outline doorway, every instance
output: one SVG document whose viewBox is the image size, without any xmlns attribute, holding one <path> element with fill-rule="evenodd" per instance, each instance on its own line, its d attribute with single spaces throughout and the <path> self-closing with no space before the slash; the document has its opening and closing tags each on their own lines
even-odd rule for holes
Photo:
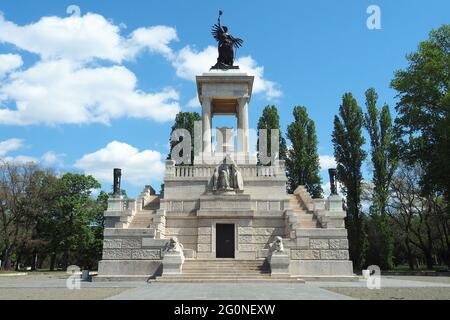
<svg viewBox="0 0 450 320">
<path fill-rule="evenodd" d="M 216 224 L 216 258 L 235 258 L 235 224 Z"/>
</svg>

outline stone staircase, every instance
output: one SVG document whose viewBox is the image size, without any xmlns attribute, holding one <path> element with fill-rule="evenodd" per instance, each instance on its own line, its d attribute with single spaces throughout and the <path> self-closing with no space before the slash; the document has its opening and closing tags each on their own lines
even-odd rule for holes
<svg viewBox="0 0 450 320">
<path fill-rule="evenodd" d="M 280 277 L 271 277 L 269 268 L 265 265 L 264 260 L 245 260 L 223 259 L 217 260 L 185 260 L 181 275 L 164 275 L 158 278 L 154 281 L 161 282 L 246 282 L 269 282 L 273 281 L 278 282 L 301 282 L 302 280 L 288 276 Z"/>
<path fill-rule="evenodd" d="M 129 224 L 128 228 L 133 229 L 142 229 L 149 228 L 153 227 L 155 215 L 160 206 L 160 197 L 157 195 L 146 196 L 146 198 L 139 201 L 143 201 L 142 206 L 142 211 L 137 211 Z"/>
<path fill-rule="evenodd" d="M 291 226 L 291 230 L 300 229 L 310 229 L 317 228 L 318 226 L 317 220 L 313 214 L 309 212 L 299 195 L 289 195 L 289 201 L 292 212 L 289 215 L 289 223 Z"/>
<path fill-rule="evenodd" d="M 151 228 L 153 223 L 153 216 L 155 215 L 156 211 L 152 210 L 153 211 L 145 211 L 136 213 L 128 228 L 131 229 L 140 229 Z"/>
</svg>

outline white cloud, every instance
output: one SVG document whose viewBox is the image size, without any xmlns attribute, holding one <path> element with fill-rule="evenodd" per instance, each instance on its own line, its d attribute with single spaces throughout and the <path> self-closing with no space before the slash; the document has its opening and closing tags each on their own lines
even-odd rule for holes
<svg viewBox="0 0 450 320">
<path fill-rule="evenodd" d="M 19 155 L 20 156 L 12 157 L 10 156 L 3 158 L 3 161 L 7 162 L 20 164 L 33 163 L 38 164 L 39 162 L 39 160 L 37 158 L 29 156 Z"/>
<path fill-rule="evenodd" d="M 199 103 L 199 98 L 196 96 L 194 97 L 188 101 L 187 106 L 187 107 L 192 108 L 201 108 L 200 101 Z"/>
<path fill-rule="evenodd" d="M 165 167 L 163 162 L 161 153 L 157 151 L 149 150 L 140 151 L 136 148 L 128 144 L 116 141 L 113 141 L 104 148 L 92 153 L 85 155 L 75 163 L 75 167 L 81 169 L 87 174 L 93 175 L 97 180 L 108 183 L 112 181 L 112 172 L 114 168 L 122 168 L 123 172 L 123 180 L 133 185 L 139 185 L 148 184 L 153 181 L 159 181 L 163 176 Z"/>
<path fill-rule="evenodd" d="M 52 151 L 48 151 L 50 152 L 46 152 L 41 158 L 42 163 L 48 166 L 57 166 L 62 167 L 64 164 L 62 158 L 65 157 L 65 154 L 59 154 Z"/>
<path fill-rule="evenodd" d="M 336 168 L 336 164 L 335 159 L 333 156 L 327 155 L 322 155 L 318 157 L 320 158 L 319 159 L 321 170 L 327 170 L 330 168 Z"/>
<path fill-rule="evenodd" d="M 216 48 L 209 46 L 202 51 L 198 51 L 194 49 L 189 46 L 186 46 L 179 51 L 176 56 L 172 63 L 176 71 L 176 75 L 181 78 L 191 81 L 195 81 L 195 77 L 205 72 L 209 71 L 212 66 L 217 62 L 217 57 L 218 53 Z"/>
<path fill-rule="evenodd" d="M 256 61 L 250 56 L 238 58 L 236 64 L 239 65 L 241 70 L 251 75 L 255 76 L 253 91 L 256 93 L 264 93 L 268 99 L 272 99 L 281 97 L 282 93 L 280 89 L 278 84 L 272 81 L 268 80 L 264 78 L 264 66 L 258 66 Z"/>
<path fill-rule="evenodd" d="M 217 48 L 210 46 L 201 51 L 198 51 L 189 46 L 187 46 L 180 50 L 177 54 L 172 63 L 176 71 L 177 76 L 187 80 L 194 81 L 196 76 L 208 71 L 212 66 L 216 64 L 218 55 Z M 277 83 L 271 81 L 264 78 L 264 66 L 258 66 L 257 62 L 250 56 L 246 56 L 237 59 L 235 64 L 239 66 L 241 71 L 246 72 L 251 75 L 255 75 L 255 80 L 253 90 L 254 93 L 264 93 L 268 99 L 272 99 L 280 97 L 282 93 Z"/>
<path fill-rule="evenodd" d="M 56 17 L 43 17 L 37 22 L 22 26 L 6 20 L 0 12 L 0 43 L 8 43 L 40 56 L 41 60 L 27 70 L 11 72 L 22 65 L 22 58 L 17 55 L 0 55 L 0 77 L 9 72 L 9 76 L 0 83 L 0 124 L 17 125 L 45 124 L 49 125 L 98 123 L 109 124 L 111 120 L 124 117 L 149 119 L 161 122 L 172 120 L 180 109 L 178 102 L 179 97 L 178 92 L 171 88 L 153 93 L 140 91 L 137 87 L 137 78 L 128 68 L 117 64 L 134 58 L 141 52 L 147 51 L 164 55 L 168 59 L 172 59 L 174 55 L 168 45 L 177 39 L 176 29 L 165 26 L 157 26 L 135 29 L 127 38 L 121 35 L 121 28 L 98 14 L 88 13 L 84 16 Z M 117 65 L 94 67 L 88 63 L 96 59 L 111 61 Z"/>
<path fill-rule="evenodd" d="M 0 79 L 8 73 L 22 66 L 23 65 L 23 61 L 20 55 L 14 54 L 0 54 Z"/>
<path fill-rule="evenodd" d="M 0 157 L 6 156 L 5 155 L 10 152 L 17 150 L 23 147 L 24 146 L 23 141 L 24 140 L 13 138 L 15 139 L 4 140 L 6 141 L 0 141 Z"/>
<path fill-rule="evenodd" d="M 72 124 L 101 123 L 108 124 L 111 120 L 123 117 L 145 118 L 162 122 L 173 119 L 180 109 L 178 103 L 178 94 L 175 90 L 170 88 L 156 93 L 147 93 L 137 89 L 137 78 L 132 72 L 123 66 L 88 68 L 81 67 L 68 60 L 58 60 L 52 61 L 40 62 L 25 71 L 12 73 L 9 81 L 0 86 L 0 100 L 15 100 L 15 108 L 0 108 L 0 124 L 26 125 L 35 124 Z"/>
<path fill-rule="evenodd" d="M 0 41 L 13 44 L 22 49 L 40 55 L 42 59 L 53 59 L 66 58 L 76 60 L 89 60 L 93 58 L 105 59 L 117 62 L 121 62 L 126 53 L 124 48 L 121 45 L 121 38 L 119 34 L 120 29 L 108 21 L 101 15 L 89 13 L 83 16 L 71 16 L 63 18 L 54 16 L 41 18 L 38 22 L 27 25 L 21 26 L 7 20 L 2 16 L 0 16 Z"/>
<path fill-rule="evenodd" d="M 174 55 L 171 48 L 168 46 L 170 42 L 178 40 L 176 31 L 174 28 L 165 26 L 154 26 L 152 27 L 144 28 L 140 28 L 133 31 L 128 40 L 126 46 L 128 50 L 128 56 L 133 57 L 143 50 L 147 50 L 151 52 L 163 54 L 167 59 L 173 59 Z"/>
<path fill-rule="evenodd" d="M 75 61 L 89 61 L 93 59 L 101 59 L 121 63 L 127 59 L 131 59 L 142 50 L 147 49 L 152 52 L 160 53 L 170 56 L 171 51 L 167 44 L 177 39 L 175 29 L 164 26 L 156 26 L 148 28 L 139 28 L 126 37 L 120 36 L 121 28 L 106 19 L 101 15 L 92 13 L 88 13 L 82 16 L 75 15 L 62 18 L 54 16 L 43 17 L 37 22 L 22 26 L 6 20 L 0 13 L 0 42 L 10 43 L 24 50 L 37 54 L 44 60 L 55 59 L 69 59 Z"/>
<path fill-rule="evenodd" d="M 37 164 L 40 163 L 47 166 L 63 166 L 62 158 L 66 155 L 56 153 L 52 151 L 47 152 L 42 156 L 39 159 L 35 157 L 24 155 L 12 156 L 8 156 L 8 153 L 21 149 L 25 146 L 23 140 L 15 138 L 7 140 L 3 141 L 0 141 L 0 157 L 2 161 L 16 163 L 28 163 L 32 162 Z"/>
</svg>

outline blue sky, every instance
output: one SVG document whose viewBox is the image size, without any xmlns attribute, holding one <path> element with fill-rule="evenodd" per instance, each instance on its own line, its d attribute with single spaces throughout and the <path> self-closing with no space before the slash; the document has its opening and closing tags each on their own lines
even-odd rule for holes
<svg viewBox="0 0 450 320">
<path fill-rule="evenodd" d="M 228 25 L 232 34 L 245 39 L 244 47 L 238 51 L 239 64 L 246 70 L 257 75 L 257 83 L 250 107 L 250 126 L 254 128 L 265 104 L 276 104 L 279 108 L 283 132 L 292 119 L 292 108 L 296 105 L 305 105 L 316 124 L 319 141 L 319 153 L 326 164 L 333 153 L 331 141 L 332 124 L 343 94 L 352 91 L 360 105 L 364 106 L 364 90 L 375 86 L 380 102 L 395 107 L 395 92 L 389 86 L 395 70 L 406 66 L 405 54 L 415 50 L 419 42 L 426 39 L 430 30 L 450 21 L 450 2 L 445 0 L 417 1 L 398 0 L 394 1 L 221 1 L 107 1 L 42 1 L 3 0 L 0 5 L 3 17 L 0 21 L 0 157 L 18 161 L 31 159 L 63 171 L 84 171 L 92 174 L 102 181 L 104 189 L 108 190 L 113 166 L 124 167 L 124 186 L 130 195 L 136 196 L 147 183 L 159 189 L 172 119 L 178 110 L 201 111 L 193 105 L 196 95 L 194 75 L 208 70 L 215 55 L 215 43 L 209 30 L 216 21 L 219 7 L 225 11 L 223 23 Z M 368 30 L 366 8 L 373 3 L 381 8 L 381 30 Z M 76 17 L 66 13 L 68 5 L 78 5 L 82 16 Z M 219 119 L 215 124 L 232 124 L 231 120 Z M 366 179 L 371 176 L 367 165 L 364 170 Z M 324 183 L 329 181 L 323 170 Z"/>
</svg>

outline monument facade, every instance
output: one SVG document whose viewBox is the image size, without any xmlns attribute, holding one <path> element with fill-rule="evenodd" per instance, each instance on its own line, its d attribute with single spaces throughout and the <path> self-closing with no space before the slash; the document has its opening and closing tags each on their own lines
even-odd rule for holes
<svg viewBox="0 0 450 320">
<path fill-rule="evenodd" d="M 229 36 L 227 27 L 221 27 L 220 20 L 213 30 L 219 43 L 219 61 L 210 71 L 196 77 L 198 94 L 202 109 L 201 148 L 195 152 L 193 165 L 179 165 L 173 160 L 167 160 L 164 181 L 164 195 L 156 195 L 152 188 L 147 186 L 137 199 L 128 199 L 115 190 L 105 214 L 105 224 L 103 258 L 99 265 L 99 274 L 96 280 L 130 279 L 155 279 L 159 281 L 212 281 L 249 280 L 286 281 L 315 278 L 354 278 L 352 264 L 349 258 L 347 231 L 344 225 L 345 213 L 342 208 L 342 198 L 334 193 L 325 199 L 313 199 L 303 186 L 299 186 L 292 195 L 286 193 L 285 161 L 277 160 L 268 165 L 259 165 L 255 156 L 250 154 L 249 137 L 249 113 L 254 77 L 240 71 L 233 63 L 234 55 L 230 56 L 230 47 L 241 45 L 243 41 Z M 212 118 L 217 115 L 236 117 L 237 142 L 235 147 L 233 128 L 217 128 L 217 142 L 215 147 L 212 142 Z M 117 170 L 114 180 L 120 181 Z"/>
</svg>

